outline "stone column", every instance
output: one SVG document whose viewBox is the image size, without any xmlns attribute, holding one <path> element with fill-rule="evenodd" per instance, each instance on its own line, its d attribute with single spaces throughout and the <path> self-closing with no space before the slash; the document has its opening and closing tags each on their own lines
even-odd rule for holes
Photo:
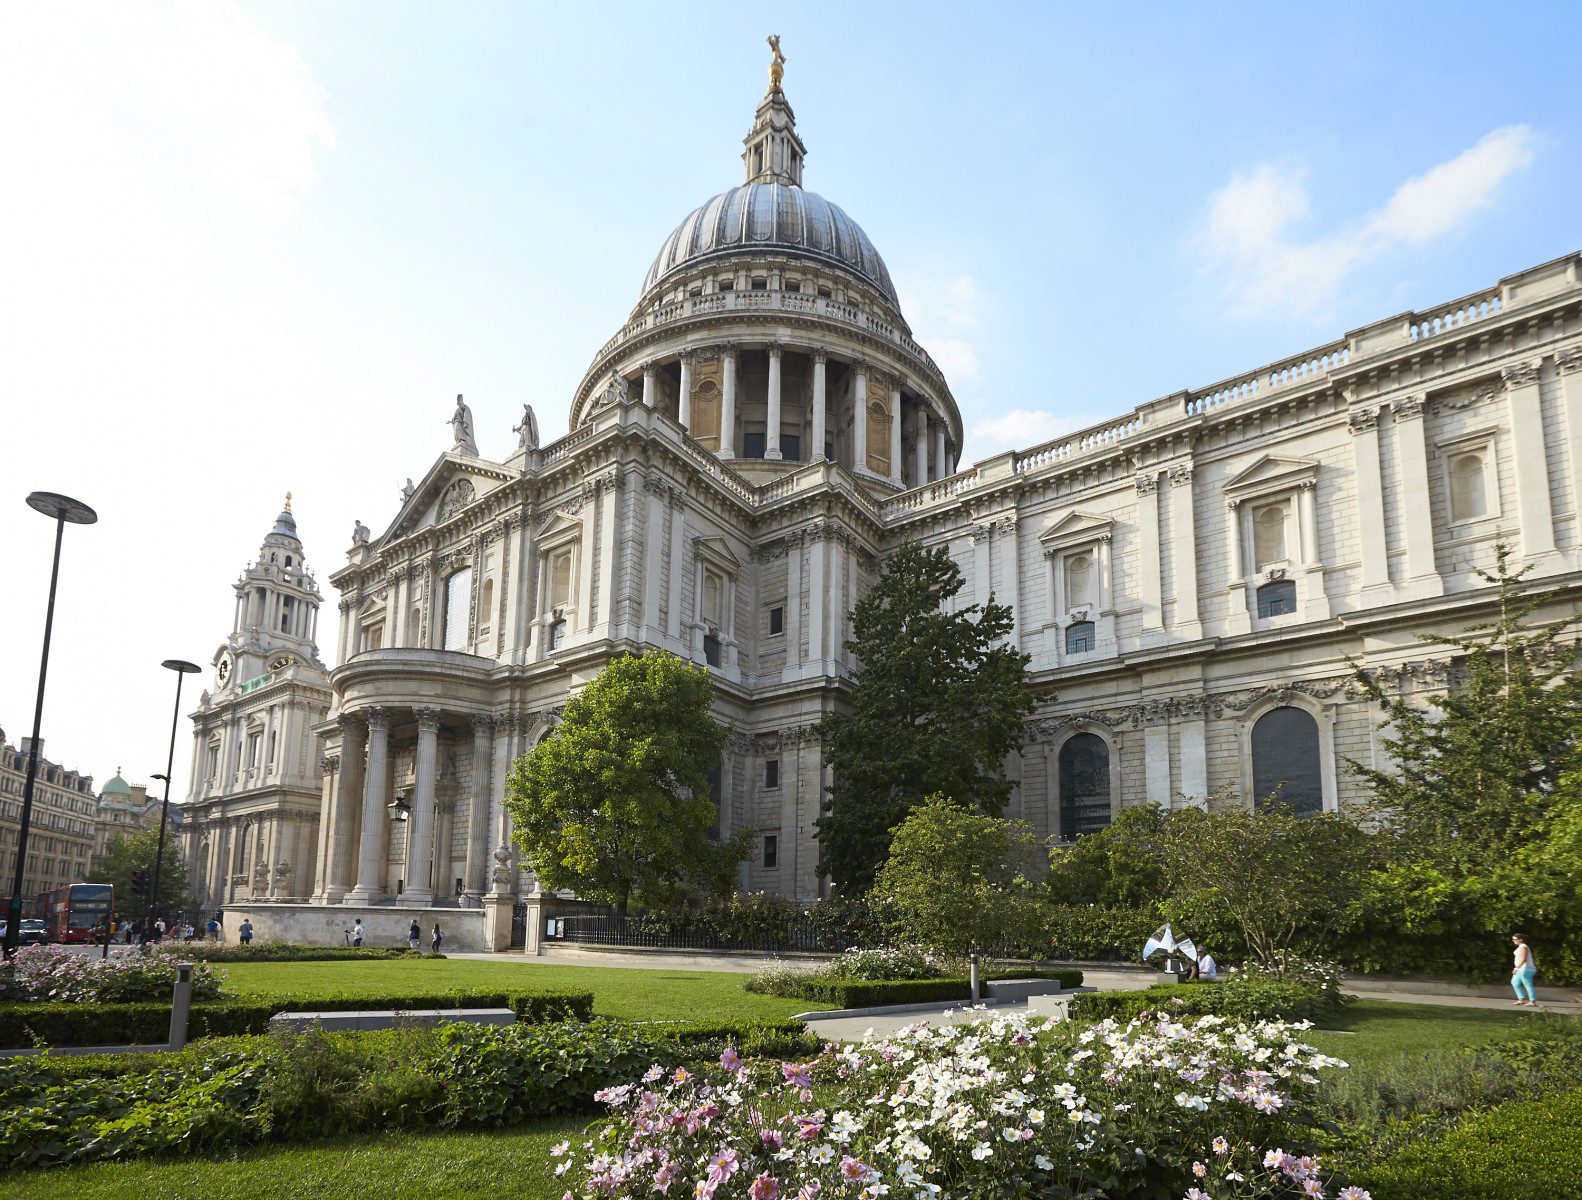
<svg viewBox="0 0 1582 1200">
<path fill-rule="evenodd" d="M 1014 649 L 1020 649 L 1021 617 L 1020 574 L 1018 520 L 1014 510 L 999 522 L 1003 536 L 996 539 L 1002 546 L 1001 554 L 1006 566 L 1006 593 L 1004 601 L 1010 605 L 1012 612 L 1012 625 L 1008 635 L 1008 644 Z"/>
<path fill-rule="evenodd" d="M 1227 631 L 1233 633 L 1251 632 L 1251 616 L 1248 606 L 1246 578 L 1247 568 L 1242 536 L 1239 502 L 1231 499 L 1227 504 L 1227 527 L 1226 531 L 1228 572 L 1227 591 Z"/>
<path fill-rule="evenodd" d="M 329 840 L 332 829 L 336 787 L 340 760 L 338 754 L 325 754 L 320 762 L 322 767 L 320 815 L 315 848 L 315 868 L 311 894 L 315 903 L 324 903 L 331 869 L 331 849 Z"/>
<path fill-rule="evenodd" d="M 1348 416 L 1349 429 L 1352 436 L 1355 481 L 1357 494 L 1357 524 L 1359 541 L 1360 579 L 1365 602 L 1380 603 L 1386 598 L 1390 585 L 1378 426 L 1379 408 L 1353 409 Z"/>
<path fill-rule="evenodd" d="M 616 466 L 597 483 L 601 499 L 600 522 L 598 619 L 606 626 L 609 637 L 619 636 L 617 628 L 620 575 L 619 545 L 620 539 L 619 517 L 622 489 L 625 479 L 620 466 Z"/>
<path fill-rule="evenodd" d="M 1190 463 L 1174 465 L 1169 472 L 1170 492 L 1171 531 L 1175 601 L 1173 626 L 1177 637 L 1188 640 L 1196 640 L 1202 636 L 1199 613 L 1193 482 L 1194 470 Z"/>
<path fill-rule="evenodd" d="M 418 728 L 414 767 L 414 787 L 409 821 L 403 903 L 415 905 L 430 905 L 435 897 L 432 880 L 434 853 L 436 767 L 437 763 L 437 738 L 442 710 L 435 706 L 420 705 L 413 708 Z"/>
<path fill-rule="evenodd" d="M 811 451 L 806 457 L 809 462 L 823 461 L 825 457 L 827 409 L 827 351 L 815 348 L 812 355 L 813 362 Z"/>
<path fill-rule="evenodd" d="M 1162 632 L 1163 625 L 1158 486 L 1158 472 L 1151 470 L 1135 476 L 1138 512 L 1138 555 L 1139 597 L 1142 606 L 1141 625 L 1145 640 Z"/>
<path fill-rule="evenodd" d="M 1170 752 L 1170 726 L 1161 721 L 1144 726 L 1144 766 L 1146 797 L 1149 803 L 1161 808 L 1169 808 L 1171 804 L 1170 779 L 1171 775 Z"/>
<path fill-rule="evenodd" d="M 734 442 L 737 407 L 737 350 L 728 344 L 721 350 L 723 375 L 721 421 L 718 456 L 723 459 L 735 458 L 735 446 Z"/>
<path fill-rule="evenodd" d="M 680 379 L 678 409 L 680 425 L 690 433 L 692 429 L 693 416 L 692 403 L 692 371 L 694 356 L 692 351 L 688 350 L 681 353 L 679 357 L 680 367 Z"/>
<path fill-rule="evenodd" d="M 1400 483 L 1402 524 L 1405 536 L 1407 588 L 1413 598 L 1443 595 L 1443 583 L 1436 569 L 1431 508 L 1427 501 L 1431 494 L 1425 445 L 1426 423 L 1425 418 L 1426 398 L 1421 395 L 1403 397 L 1393 405 L 1401 473 Z"/>
<path fill-rule="evenodd" d="M 1327 619 L 1331 614 L 1331 607 L 1324 585 L 1324 570 L 1320 559 L 1316 510 L 1316 481 L 1308 481 L 1299 489 L 1296 499 L 1302 539 L 1302 565 L 1301 600 L 1303 619 L 1308 620 Z"/>
<path fill-rule="evenodd" d="M 684 494 L 678 489 L 671 489 L 668 499 L 668 512 L 670 547 L 668 575 L 670 586 L 666 604 L 666 634 L 674 641 L 679 641 L 681 634 L 681 610 L 682 604 L 685 551 L 685 533 Z"/>
<path fill-rule="evenodd" d="M 920 404 L 915 435 L 915 469 L 914 486 L 921 486 L 929 482 L 929 426 L 928 411 L 925 405 Z"/>
<path fill-rule="evenodd" d="M 388 781 L 389 713 L 385 708 L 374 707 L 363 710 L 368 729 L 367 763 L 363 780 L 361 824 L 356 884 L 344 898 L 349 903 L 364 904 L 384 895 L 384 849 L 385 795 Z"/>
<path fill-rule="evenodd" d="M 644 364 L 642 370 L 642 401 L 645 407 L 653 408 L 656 402 L 655 377 L 655 365 L 650 362 Z"/>
<path fill-rule="evenodd" d="M 809 612 L 809 625 L 807 643 L 807 657 L 812 674 L 822 672 L 822 660 L 824 656 L 824 615 L 828 605 L 825 584 L 825 563 L 826 545 L 823 527 L 815 525 L 806 529 L 804 544 L 807 549 Z"/>
<path fill-rule="evenodd" d="M 973 565 L 973 588 L 974 602 L 981 606 L 987 605 L 992 593 L 992 570 L 991 547 L 993 532 L 993 523 L 972 525 L 969 530 L 974 542 Z"/>
<path fill-rule="evenodd" d="M 784 673 L 786 678 L 792 678 L 801 660 L 801 609 L 803 562 L 803 539 L 801 531 L 794 531 L 787 534 L 785 540 L 787 563 L 787 594 L 785 620 L 785 642 L 786 648 Z"/>
<path fill-rule="evenodd" d="M 367 726 L 360 717 L 343 715 L 340 719 L 341 739 L 340 769 L 336 781 L 336 792 L 331 812 L 331 828 L 325 840 L 329 850 L 330 868 L 325 889 L 325 903 L 339 903 L 353 884 L 357 869 L 358 841 L 364 779 Z"/>
<path fill-rule="evenodd" d="M 472 790 L 467 829 L 467 850 L 464 876 L 466 889 L 471 892 L 482 892 L 488 889 L 489 855 L 493 848 L 489 826 L 491 805 L 495 791 L 503 792 L 503 778 L 496 780 L 491 778 L 492 741 L 495 723 L 493 716 L 482 714 L 472 716 L 473 743 Z"/>
<path fill-rule="evenodd" d="M 903 483 L 902 391 L 897 383 L 890 389 L 890 481 L 898 487 Z"/>
<path fill-rule="evenodd" d="M 1567 415 L 1567 460 L 1573 496 L 1582 499 L 1582 373 L 1582 349 L 1574 348 L 1559 352 L 1556 356 L 1556 367 L 1560 406 Z M 1573 549 L 1573 558 L 1582 564 L 1582 544 Z"/>
<path fill-rule="evenodd" d="M 855 366 L 851 391 L 853 418 L 853 468 L 857 470 L 868 470 L 867 427 L 867 368 L 865 363 L 859 362 Z"/>
<path fill-rule="evenodd" d="M 1203 714 L 1188 717 L 1179 725 L 1180 791 L 1195 807 L 1206 807 L 1209 790 L 1207 771 L 1206 742 L 1206 724 Z"/>
<path fill-rule="evenodd" d="M 494 719 L 493 773 L 497 785 L 492 789 L 488 832 L 489 852 L 487 859 L 488 893 L 492 896 L 508 896 L 510 892 L 509 864 L 513 856 L 511 816 L 504 804 L 505 786 L 513 765 L 513 742 L 517 733 L 517 722 L 514 717 L 499 716 Z"/>
<path fill-rule="evenodd" d="M 783 456 L 781 449 L 781 420 L 782 406 L 781 371 L 782 347 L 773 343 L 768 348 L 768 378 L 765 458 L 769 460 L 781 460 Z"/>
<path fill-rule="evenodd" d="M 952 473 L 947 460 L 947 450 L 944 424 L 942 420 L 935 428 L 935 477 L 942 479 Z"/>
<path fill-rule="evenodd" d="M 1512 456 L 1515 467 L 1518 517 L 1523 556 L 1528 559 L 1548 557 L 1556 552 L 1554 524 L 1540 394 L 1540 362 L 1535 360 L 1503 368 L 1502 375 L 1507 386 L 1512 435 Z"/>
</svg>

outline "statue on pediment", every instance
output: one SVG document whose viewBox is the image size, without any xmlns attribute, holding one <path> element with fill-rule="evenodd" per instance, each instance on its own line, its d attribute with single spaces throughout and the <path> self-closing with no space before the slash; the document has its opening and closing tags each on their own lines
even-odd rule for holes
<svg viewBox="0 0 1582 1200">
<path fill-rule="evenodd" d="M 539 428 L 534 411 L 531 404 L 524 404 L 522 419 L 520 423 L 512 427 L 514 432 L 519 434 L 520 441 L 519 445 L 521 450 L 536 450 L 540 444 Z"/>
<path fill-rule="evenodd" d="M 477 457 L 479 453 L 474 436 L 473 418 L 469 407 L 464 403 L 462 395 L 458 394 L 456 400 L 456 408 L 448 423 L 452 426 L 454 438 L 453 451 L 473 457 Z"/>
</svg>

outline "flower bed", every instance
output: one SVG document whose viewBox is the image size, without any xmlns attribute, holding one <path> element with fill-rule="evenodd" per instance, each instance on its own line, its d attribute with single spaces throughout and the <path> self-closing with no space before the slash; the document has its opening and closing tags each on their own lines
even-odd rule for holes
<svg viewBox="0 0 1582 1200">
<path fill-rule="evenodd" d="M 264 1033 L 273 1015 L 289 1011 L 409 1010 L 443 1008 L 513 1008 L 519 1021 L 530 1024 L 565 1019 L 589 1020 L 592 1012 L 593 993 L 513 990 L 460 989 L 428 993 L 366 994 L 316 993 L 263 998 L 225 999 L 192 1004 L 189 1017 L 189 1039 L 195 1039 Z M 168 1035 L 171 1009 L 167 990 L 164 1002 L 59 1004 L 55 1002 L 0 1004 L 0 1047 L 107 1045 L 164 1042 Z"/>
<path fill-rule="evenodd" d="M 152 948 L 143 952 L 106 958 L 81 954 L 63 946 L 43 945 L 20 948 L 11 962 L 0 962 L 0 1003 L 26 1002 L 115 1003 L 164 999 L 168 1002 L 177 974 L 177 964 L 188 960 L 180 953 L 170 948 Z M 193 999 L 212 999 L 221 996 L 224 975 L 205 964 L 195 964 L 192 973 Z"/>
<path fill-rule="evenodd" d="M 554 1150 L 570 1196 L 591 1200 L 664 1194 L 707 1200 L 809 1200 L 821 1196 L 876 1200 L 887 1193 L 915 1198 L 1023 1196 L 1189 1197 L 1336 1195 L 1351 1200 L 1366 1196 L 1357 1188 L 1330 1192 L 1320 1164 L 1301 1153 L 1302 1123 L 1310 1114 L 1318 1070 L 1344 1066 L 1294 1039 L 1300 1026 L 1263 1022 L 1247 1025 L 1207 1016 L 1189 1024 L 1154 1014 L 1124 1026 L 1108 1020 L 1089 1028 L 1032 1024 L 1021 1015 L 964 1026 L 920 1027 L 827 1053 L 811 1064 L 750 1065 L 728 1050 L 708 1075 L 652 1067 L 640 1078 L 600 1092 L 612 1115 L 598 1135 L 574 1149 L 564 1142 Z"/>
<path fill-rule="evenodd" d="M 971 999 L 970 980 L 964 963 L 937 956 L 911 945 L 877 950 L 851 950 L 814 970 L 779 968 L 759 973 L 745 984 L 749 991 L 818 1002 L 833 1008 L 873 1007 L 911 1003 L 946 1002 Z M 1065 988 L 1080 986 L 1084 977 L 1080 970 L 1027 970 L 983 972 L 982 980 L 1059 978 Z"/>
</svg>

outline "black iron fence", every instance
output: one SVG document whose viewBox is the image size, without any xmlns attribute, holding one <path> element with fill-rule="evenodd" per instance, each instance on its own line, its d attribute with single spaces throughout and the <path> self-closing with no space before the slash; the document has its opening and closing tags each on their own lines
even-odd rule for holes
<svg viewBox="0 0 1582 1200">
<path fill-rule="evenodd" d="M 555 918 L 550 940 L 617 946 L 706 951 L 813 952 L 838 953 L 855 943 L 844 930 L 832 929 L 827 924 L 804 918 L 731 929 L 703 915 L 675 914 L 582 915 Z"/>
</svg>

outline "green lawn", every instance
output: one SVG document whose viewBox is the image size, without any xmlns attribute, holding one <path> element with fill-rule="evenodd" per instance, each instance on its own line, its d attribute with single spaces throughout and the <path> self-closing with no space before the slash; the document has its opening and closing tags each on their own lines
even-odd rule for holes
<svg viewBox="0 0 1582 1200">
<path fill-rule="evenodd" d="M 696 972 L 538 963 L 436 959 L 359 962 L 299 962 L 228 964 L 225 968 L 229 988 L 237 993 L 269 996 L 321 992 L 347 994 L 431 992 L 451 987 L 504 988 L 593 991 L 595 1013 L 637 1020 L 692 1019 L 704 1020 L 771 1019 L 785 1017 L 807 1009 L 807 1001 L 755 995 L 744 990 L 745 974 L 721 972 Z"/>
<path fill-rule="evenodd" d="M 1536 1019 L 1533 1015 L 1513 1010 L 1464 1008 L 1424 1004 L 1410 1004 L 1364 999 L 1349 1005 L 1340 1017 L 1324 1023 L 1324 1029 L 1347 1032 L 1329 1033 L 1317 1029 L 1309 1031 L 1304 1039 L 1326 1053 L 1358 1065 L 1375 1066 L 1394 1058 L 1448 1046 L 1475 1046 L 1519 1034 L 1526 1023 Z"/>
</svg>

